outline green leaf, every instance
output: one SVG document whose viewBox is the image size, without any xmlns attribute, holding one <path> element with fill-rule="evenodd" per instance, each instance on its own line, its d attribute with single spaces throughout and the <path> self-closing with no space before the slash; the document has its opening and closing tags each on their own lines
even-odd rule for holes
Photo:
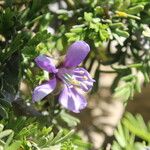
<svg viewBox="0 0 150 150">
<path fill-rule="evenodd" d="M 64 136 L 58 139 L 55 143 L 56 144 L 61 143 L 68 139 L 73 135 L 75 131 L 73 130 L 72 130 L 69 132 Z"/>
<path fill-rule="evenodd" d="M 0 97 L 0 103 L 3 107 L 7 107 L 10 108 L 12 106 L 10 102 L 8 100 L 4 99 L 1 99 Z"/>
<path fill-rule="evenodd" d="M 64 122 L 65 121 L 68 125 L 68 126 L 73 127 L 77 125 L 80 121 L 79 119 L 69 114 L 68 114 L 64 111 L 62 111 L 60 115 L 60 116 Z"/>
<path fill-rule="evenodd" d="M 63 39 L 59 38 L 56 43 L 56 48 L 61 51 L 64 49 L 63 45 L 62 40 Z"/>
<path fill-rule="evenodd" d="M 126 101 L 130 98 L 131 94 L 131 88 L 129 84 L 128 84 L 124 86 L 121 86 L 115 89 L 115 92 L 114 97 L 119 98 L 119 96 L 122 100 Z"/>
<path fill-rule="evenodd" d="M 143 25 L 143 32 L 142 33 L 144 36 L 149 38 L 150 36 L 150 29 L 147 25 Z"/>
<path fill-rule="evenodd" d="M 116 130 L 114 134 L 116 138 L 116 139 L 120 146 L 124 148 L 126 145 L 127 144 L 126 141 L 124 134 L 123 128 L 119 122 L 118 129 L 119 130 Z"/>
<path fill-rule="evenodd" d="M 2 116 L 4 118 L 8 118 L 8 113 L 6 109 L 1 105 L 0 106 L 0 116 Z"/>
<path fill-rule="evenodd" d="M 92 18 L 93 14 L 91 13 L 84 12 L 84 18 L 87 22 L 91 22 L 92 20 Z"/>
<path fill-rule="evenodd" d="M 104 9 L 100 6 L 98 6 L 94 9 L 96 14 L 100 15 L 104 14 Z"/>
<path fill-rule="evenodd" d="M 20 140 L 13 142 L 10 146 L 5 149 L 6 150 L 19 150 L 20 146 L 21 148 L 22 142 L 23 141 L 18 141 Z"/>
<path fill-rule="evenodd" d="M 43 148 L 40 150 L 61 150 L 61 144 L 59 144 L 54 146 L 50 146 L 47 148 Z"/>
<path fill-rule="evenodd" d="M 60 130 L 57 134 L 53 139 L 51 142 L 51 145 L 59 143 L 57 141 L 61 138 L 63 134 L 63 130 Z"/>
<path fill-rule="evenodd" d="M 9 129 L 5 130 L 0 133 L 0 139 L 1 139 L 13 133 L 13 130 Z"/>
<path fill-rule="evenodd" d="M 71 32 L 80 33 L 84 30 L 83 29 L 82 27 L 75 27 L 70 30 Z"/>
<path fill-rule="evenodd" d="M 125 31 L 121 30 L 117 28 L 114 32 L 118 35 L 126 38 L 129 37 L 129 33 Z"/>
<path fill-rule="evenodd" d="M 135 117 L 133 116 L 129 113 L 128 113 L 123 120 L 123 125 L 131 132 L 135 135 L 148 142 L 150 142 L 150 132 L 148 132 L 147 127 L 144 122 L 144 121 L 142 117 L 138 115 Z"/>
<path fill-rule="evenodd" d="M 4 127 L 4 125 L 2 124 L 0 124 L 0 131 L 1 133 Z"/>
<path fill-rule="evenodd" d="M 137 5 L 128 9 L 127 12 L 129 14 L 135 15 L 141 12 L 144 8 L 144 6 L 140 4 L 141 5 Z"/>
<path fill-rule="evenodd" d="M 124 27 L 124 24 L 119 22 L 117 23 L 112 23 L 109 25 L 111 29 L 122 28 Z"/>
</svg>

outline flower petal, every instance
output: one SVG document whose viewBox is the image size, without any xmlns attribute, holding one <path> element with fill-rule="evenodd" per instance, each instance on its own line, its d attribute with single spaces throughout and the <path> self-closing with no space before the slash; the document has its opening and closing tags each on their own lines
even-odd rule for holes
<svg viewBox="0 0 150 150">
<path fill-rule="evenodd" d="M 55 89 L 56 85 L 56 78 L 53 78 L 53 79 L 41 85 L 36 87 L 33 92 L 32 99 L 34 102 L 39 101 L 45 97 L 49 94 Z"/>
<path fill-rule="evenodd" d="M 68 88 L 70 87 L 65 86 L 59 97 L 59 101 L 61 105 L 65 107 L 67 109 L 73 112 L 78 113 L 79 113 L 81 109 L 83 109 L 87 106 L 87 102 L 86 99 L 73 88 Z"/>
<path fill-rule="evenodd" d="M 91 76 L 88 72 L 88 71 L 83 68 L 75 68 L 73 71 L 73 75 L 76 80 L 79 81 L 80 85 L 80 87 L 83 91 L 88 92 L 93 87 L 93 83 L 95 82 L 94 78 L 93 80 Z"/>
<path fill-rule="evenodd" d="M 39 55 L 39 56 L 35 58 L 35 61 L 40 68 L 45 70 L 51 73 L 55 73 L 59 70 L 56 69 L 54 62 L 53 64 L 53 59 L 45 55 Z"/>
<path fill-rule="evenodd" d="M 75 67 L 79 65 L 85 58 L 89 52 L 90 51 L 90 47 L 89 46 L 86 42 L 82 41 L 76 41 L 78 42 L 74 42 L 69 48 L 65 59 L 64 66 L 67 67 Z"/>
</svg>

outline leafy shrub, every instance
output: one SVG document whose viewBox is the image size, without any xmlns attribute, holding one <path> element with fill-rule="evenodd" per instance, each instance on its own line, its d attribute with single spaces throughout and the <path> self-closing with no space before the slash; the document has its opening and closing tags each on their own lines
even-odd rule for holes
<svg viewBox="0 0 150 150">
<path fill-rule="evenodd" d="M 149 13 L 150 4 L 149 0 L 105 0 L 101 1 L 95 0 L 61 0 L 57 1 L 53 0 L 1 0 L 0 3 L 0 114 L 1 118 L 0 131 L 0 149 L 12 150 L 19 149 L 60 149 L 64 150 L 81 149 L 90 149 L 92 144 L 84 143 L 78 135 L 68 129 L 73 128 L 79 123 L 78 119 L 72 116 L 66 111 L 61 108 L 57 100 L 57 96 L 51 95 L 36 105 L 31 102 L 32 89 L 49 77 L 48 74 L 38 69 L 35 65 L 34 58 L 41 54 L 52 56 L 56 59 L 57 63 L 61 63 L 62 57 L 56 58 L 54 54 L 64 55 L 68 46 L 74 41 L 83 40 L 87 42 L 90 46 L 91 50 L 88 56 L 82 65 L 90 72 L 97 62 L 96 70 L 94 74 L 95 83 L 91 93 L 96 93 L 99 87 L 100 74 L 107 73 L 107 74 L 114 73 L 116 76 L 110 88 L 112 92 L 118 97 L 122 97 L 126 104 L 130 98 L 131 100 L 136 92 L 141 92 L 141 87 L 139 73 L 143 75 L 144 83 L 149 83 L 150 63 L 149 45 L 150 35 L 150 30 L 149 25 L 150 19 L 150 11 Z M 149 145 L 149 124 L 146 126 L 140 116 L 135 117 L 128 114 L 119 125 L 115 135 L 115 139 L 112 145 L 112 150 L 133 149 L 137 146 Z M 139 144 L 135 139 L 136 136 L 145 141 Z M 109 66 L 111 70 L 102 70 L 101 66 Z M 54 5 L 59 8 L 56 11 Z M 23 84 L 25 89 L 21 90 Z M 87 66 L 87 61 L 90 64 Z"/>
</svg>

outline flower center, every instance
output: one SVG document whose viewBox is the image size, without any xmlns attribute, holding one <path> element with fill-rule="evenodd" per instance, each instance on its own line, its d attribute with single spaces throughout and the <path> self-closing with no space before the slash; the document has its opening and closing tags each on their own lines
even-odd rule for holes
<svg viewBox="0 0 150 150">
<path fill-rule="evenodd" d="M 59 78 L 63 83 L 69 87 L 74 87 L 72 86 L 79 88 L 80 88 L 84 91 L 89 91 L 93 85 L 94 80 L 88 76 L 88 75 L 85 71 L 77 69 L 70 69 L 64 68 L 60 68 L 58 71 L 57 75 L 56 73 L 57 78 Z"/>
<path fill-rule="evenodd" d="M 67 68 L 63 68 L 59 69 L 59 70 L 57 74 L 57 77 L 63 82 L 67 85 L 69 86 L 73 85 L 78 86 L 80 86 L 80 82 L 76 80 L 72 73 L 72 70 L 66 69 Z"/>
<path fill-rule="evenodd" d="M 64 82 L 68 84 L 73 85 L 79 86 L 80 84 L 80 82 L 75 79 L 74 76 L 66 73 L 63 75 Z"/>
</svg>

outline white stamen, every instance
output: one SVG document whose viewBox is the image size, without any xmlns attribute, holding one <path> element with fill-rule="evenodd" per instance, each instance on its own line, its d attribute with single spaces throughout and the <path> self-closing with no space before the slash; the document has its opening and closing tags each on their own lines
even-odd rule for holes
<svg viewBox="0 0 150 150">
<path fill-rule="evenodd" d="M 85 72 L 81 70 L 80 71 L 76 70 L 73 72 L 78 73 L 83 75 Z"/>
<path fill-rule="evenodd" d="M 63 78 L 66 84 L 67 81 L 67 84 L 70 84 L 78 86 L 80 85 L 79 81 L 77 81 L 74 77 L 69 74 L 64 74 Z"/>
<path fill-rule="evenodd" d="M 85 80 L 88 80 L 87 76 L 83 76 L 84 81 Z"/>
</svg>

